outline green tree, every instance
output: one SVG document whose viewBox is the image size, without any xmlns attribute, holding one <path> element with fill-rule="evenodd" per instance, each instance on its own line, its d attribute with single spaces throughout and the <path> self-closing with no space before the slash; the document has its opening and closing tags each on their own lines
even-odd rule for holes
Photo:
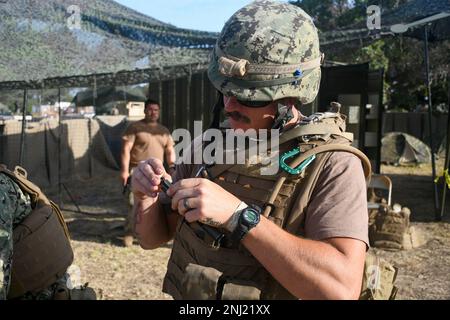
<svg viewBox="0 0 450 320">
<path fill-rule="evenodd" d="M 365 45 L 357 43 L 340 43 L 333 47 L 328 47 L 325 51 L 328 60 L 353 64 L 369 62 L 372 69 L 385 68 L 385 90 L 384 103 L 391 108 L 400 108 L 414 110 L 419 102 L 423 101 L 426 95 L 425 78 L 424 54 L 423 41 L 399 36 L 397 37 L 387 37 Z M 330 0 L 324 1 L 304 0 L 290 1 L 307 11 L 314 19 L 317 27 L 323 32 L 341 29 L 357 29 L 365 25 L 366 9 L 371 4 L 380 5 L 383 11 L 389 10 L 404 4 L 408 0 L 383 0 L 379 1 L 359 0 L 350 1 Z M 447 101 L 447 76 L 450 70 L 450 61 L 448 53 L 450 49 L 450 41 L 444 41 L 430 45 L 430 55 L 433 101 L 434 106 Z"/>
</svg>

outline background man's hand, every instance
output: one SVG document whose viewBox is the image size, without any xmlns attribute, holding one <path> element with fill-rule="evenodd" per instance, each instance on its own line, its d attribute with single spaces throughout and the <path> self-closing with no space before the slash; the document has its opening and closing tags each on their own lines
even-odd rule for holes
<svg viewBox="0 0 450 320">
<path fill-rule="evenodd" d="M 172 197 L 172 209 L 178 211 L 180 215 L 183 215 L 187 221 L 191 223 L 197 221 L 215 227 L 219 227 L 225 224 L 231 217 L 242 201 L 210 180 L 196 178 L 194 179 L 187 179 L 179 181 L 169 188 L 168 195 Z M 187 203 L 189 208 L 185 208 Z"/>
<path fill-rule="evenodd" d="M 130 175 L 129 172 L 125 171 L 126 172 L 121 172 L 121 176 L 122 186 L 126 186 L 128 179 Z"/>
</svg>

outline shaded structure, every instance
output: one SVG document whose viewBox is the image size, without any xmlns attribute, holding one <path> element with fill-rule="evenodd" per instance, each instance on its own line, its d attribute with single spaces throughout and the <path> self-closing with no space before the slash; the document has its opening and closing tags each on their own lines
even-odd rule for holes
<svg viewBox="0 0 450 320">
<path fill-rule="evenodd" d="M 46 1 L 19 0 L 0 3 L 0 71 L 0 90 L 23 90 L 25 97 L 28 90 L 37 90 L 69 88 L 91 88 L 92 97 L 101 96 L 100 88 L 126 86 L 146 83 L 150 85 L 150 92 L 146 94 L 160 101 L 163 110 L 177 110 L 179 115 L 185 109 L 190 109 L 191 103 L 195 103 L 195 108 L 200 110 L 197 114 L 209 109 L 215 98 L 215 90 L 209 84 L 205 75 L 209 60 L 209 53 L 216 41 L 217 33 L 181 29 L 144 15 L 110 0 L 52 0 Z M 180 127 L 189 127 L 189 121 L 201 119 L 190 118 L 188 113 Z M 169 126 L 176 125 L 175 121 L 170 121 Z"/>
<path fill-rule="evenodd" d="M 162 114 L 163 120 L 172 130 L 175 126 L 187 127 L 203 110 L 211 106 L 215 97 L 215 90 L 206 79 L 205 73 L 209 59 L 209 51 L 215 43 L 217 35 L 209 32 L 181 29 L 146 16 L 110 0 L 52 0 L 44 1 L 22 0 L 0 2 L 0 90 L 23 90 L 22 114 L 25 115 L 29 90 L 59 89 L 59 103 L 61 99 L 61 88 L 76 88 L 91 87 L 92 97 L 102 96 L 101 87 L 115 87 L 148 83 L 150 88 L 149 96 L 159 100 L 163 110 Z M 57 146 L 56 151 L 45 156 L 46 164 L 58 152 L 58 182 L 61 196 L 62 187 L 68 191 L 62 183 L 63 168 L 61 154 L 68 142 L 65 128 L 69 124 L 62 124 L 61 108 L 58 126 L 47 131 L 52 135 L 41 135 L 46 146 L 51 136 L 56 139 Z M 26 162 L 27 146 L 31 146 L 27 141 L 28 124 L 23 120 L 20 137 L 20 157 L 14 164 Z M 94 143 L 93 130 L 89 121 L 87 132 L 89 151 Z M 86 157 L 90 174 L 93 167 L 93 157 L 90 150 Z M 196 112 L 190 112 L 190 106 L 195 103 Z M 182 124 L 174 119 L 182 118 Z M 5 155 L 2 151 L 2 157 L 14 155 Z"/>
<path fill-rule="evenodd" d="M 75 106 L 102 106 L 115 101 L 129 101 L 142 102 L 146 101 L 147 97 L 142 88 L 133 88 L 111 87 L 102 87 L 96 90 L 92 89 L 80 92 L 75 96 L 74 100 Z"/>
<path fill-rule="evenodd" d="M 444 193 L 441 208 L 441 212 L 439 212 L 439 199 L 437 185 L 435 182 L 436 175 L 435 154 L 435 147 L 432 134 L 432 99 L 430 73 L 429 48 L 429 42 L 441 41 L 450 39 L 450 1 L 434 0 L 412 0 L 397 8 L 386 12 L 381 13 L 381 21 L 382 25 L 380 30 L 370 31 L 362 22 L 348 29 L 328 32 L 322 34 L 322 45 L 332 50 L 336 48 L 336 44 L 344 44 L 348 48 L 369 43 L 382 37 L 400 35 L 415 38 L 424 41 L 425 63 L 425 81 L 427 91 L 429 110 L 429 122 L 432 169 L 432 185 L 433 183 L 435 214 L 436 220 L 441 220 L 445 204 L 445 190 Z"/>
<path fill-rule="evenodd" d="M 432 1 L 414 0 L 402 7 L 392 14 L 394 20 L 396 14 L 401 16 L 402 13 L 414 12 L 415 16 L 413 20 L 400 20 L 400 22 L 391 26 L 390 30 L 395 33 L 423 40 L 424 44 L 425 62 L 425 82 L 427 90 L 429 121 L 430 144 L 432 168 L 432 179 L 434 195 L 435 217 L 437 221 L 442 220 L 443 211 L 445 206 L 446 190 L 444 186 L 444 191 L 440 213 L 439 211 L 439 202 L 438 187 L 435 181 L 436 177 L 436 171 L 435 148 L 432 130 L 432 122 L 433 102 L 431 88 L 429 46 L 429 41 L 442 41 L 450 38 L 450 1 Z"/>
</svg>

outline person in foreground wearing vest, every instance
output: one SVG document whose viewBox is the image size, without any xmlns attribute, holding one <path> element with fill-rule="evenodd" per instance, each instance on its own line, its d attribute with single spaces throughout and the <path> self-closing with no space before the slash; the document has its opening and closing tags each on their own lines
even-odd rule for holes
<svg viewBox="0 0 450 320">
<path fill-rule="evenodd" d="M 301 9 L 290 4 L 264 0 L 254 2 L 236 12 L 225 25 L 214 50 L 208 73 L 209 78 L 220 94 L 214 113 L 213 127 L 219 128 L 220 113 L 224 112 L 231 129 L 277 129 L 280 133 L 280 171 L 271 175 L 262 175 L 260 169 L 263 163 L 227 165 L 178 164 L 172 177 L 167 174 L 160 160 L 153 158 L 141 163 L 132 176 L 132 187 L 135 200 L 136 230 L 142 249 L 154 249 L 174 239 L 173 247 L 162 290 L 177 299 L 354 299 L 360 298 L 366 252 L 369 246 L 365 175 L 370 175 L 370 165 L 366 157 L 351 146 L 351 135 L 345 132 L 345 118 L 337 112 L 304 117 L 297 108 L 314 101 L 319 89 L 323 57 L 320 51 L 317 31 L 310 17 Z M 173 182 L 166 193 L 160 191 L 161 177 Z"/>
<path fill-rule="evenodd" d="M 37 186 L 28 180 L 26 171 L 18 166 L 14 171 L 9 171 L 5 166 L 0 164 L 0 300 L 10 299 L 29 300 L 96 300 L 96 293 L 86 285 L 80 288 L 68 288 L 72 287 L 67 269 L 72 263 L 74 257 L 70 242 L 68 230 L 63 217 L 57 205 L 50 201 Z"/>
</svg>

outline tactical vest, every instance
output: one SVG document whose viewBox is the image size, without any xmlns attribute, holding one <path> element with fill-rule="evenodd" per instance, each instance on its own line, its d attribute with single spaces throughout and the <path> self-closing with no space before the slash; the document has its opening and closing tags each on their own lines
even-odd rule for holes
<svg viewBox="0 0 450 320">
<path fill-rule="evenodd" d="M 370 176 L 371 169 L 370 162 L 364 154 L 351 146 L 352 135 L 345 132 L 345 116 L 338 113 L 314 114 L 294 128 L 280 136 L 280 154 L 293 148 L 299 148 L 300 155 L 288 165 L 293 169 L 315 154 L 316 159 L 302 174 L 294 175 L 282 172 L 272 176 L 260 175 L 261 164 L 251 165 L 218 165 L 209 169 L 209 178 L 220 186 L 248 204 L 254 204 L 264 208 L 264 216 L 283 229 L 295 235 L 304 236 L 305 210 L 309 203 L 312 193 L 325 164 L 333 152 L 351 152 L 361 159 L 366 177 Z M 235 248 L 223 246 L 218 247 L 208 234 L 197 223 L 189 224 L 184 220 L 178 223 L 171 256 L 168 263 L 168 269 L 164 280 L 163 291 L 178 299 L 209 300 L 221 299 L 225 300 L 282 299 L 294 299 L 296 298 L 277 282 L 255 258 L 242 246 Z"/>
<path fill-rule="evenodd" d="M 68 230 L 61 212 L 56 204 L 49 200 L 37 186 L 28 180 L 26 171 L 18 166 L 14 172 L 8 170 L 5 165 L 0 165 L 0 172 L 6 175 L 16 182 L 25 194 L 31 195 L 32 211 L 13 231 L 13 251 L 11 279 L 11 284 L 8 299 L 12 299 L 20 297 L 26 293 L 39 291 L 49 287 L 64 275 L 68 267 L 72 264 L 74 256 L 70 243 Z"/>
<path fill-rule="evenodd" d="M 423 244 L 423 240 L 419 232 L 416 231 L 410 224 L 410 217 L 411 213 L 408 207 L 402 207 L 398 204 L 391 207 L 386 204 L 381 204 L 378 210 L 373 213 L 372 220 L 369 229 L 369 238 L 372 246 L 392 251 L 399 250 L 409 250 L 413 248 L 416 248 Z"/>
</svg>

